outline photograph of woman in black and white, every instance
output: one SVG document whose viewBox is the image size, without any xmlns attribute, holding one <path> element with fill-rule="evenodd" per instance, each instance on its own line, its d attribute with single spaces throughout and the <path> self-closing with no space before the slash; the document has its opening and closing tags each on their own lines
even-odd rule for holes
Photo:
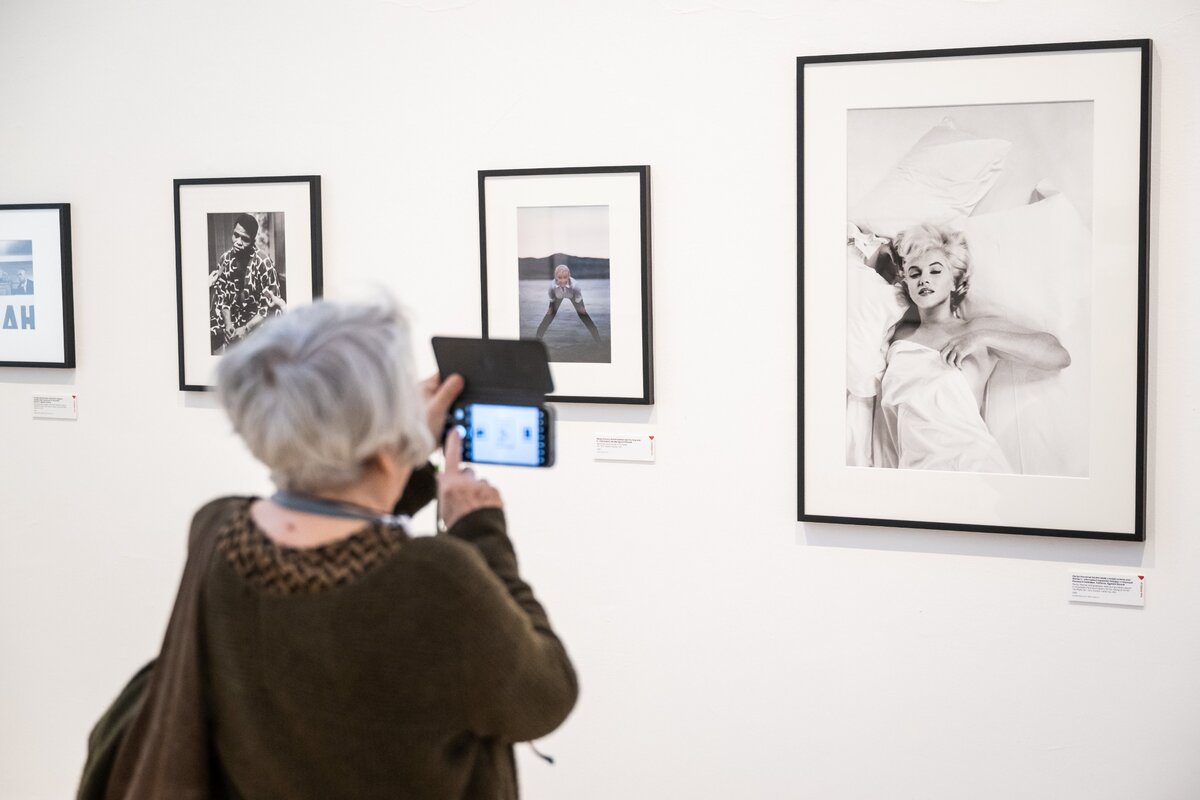
<svg viewBox="0 0 1200 800">
<path fill-rule="evenodd" d="M 1089 471 L 1091 316 L 1092 102 L 1082 102 L 852 110 L 847 116 L 846 462 L 847 466 L 1078 477 Z"/>
<path fill-rule="evenodd" d="M 915 321 L 907 318 L 898 324 L 889 345 L 880 388 L 879 406 L 882 416 L 877 467 L 1011 473 L 1013 468 L 981 415 L 987 384 L 1001 358 L 1048 371 L 1058 371 L 1070 365 L 1070 356 L 1055 336 L 1046 332 L 1027 329 L 1003 317 L 990 314 L 964 319 L 961 305 L 968 294 L 971 263 L 965 236 L 959 232 L 927 223 L 900 231 L 895 240 L 898 282 L 917 312 Z"/>
</svg>

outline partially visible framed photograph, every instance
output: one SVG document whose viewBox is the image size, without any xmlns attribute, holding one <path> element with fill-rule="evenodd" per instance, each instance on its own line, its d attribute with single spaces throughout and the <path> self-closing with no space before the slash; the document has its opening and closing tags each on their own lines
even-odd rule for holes
<svg viewBox="0 0 1200 800">
<path fill-rule="evenodd" d="M 1145 475 L 1147 255 L 1151 43 L 1145 40 L 806 57 L 798 59 L 799 520 L 1136 541 L 1145 539 Z"/>
<path fill-rule="evenodd" d="M 289 305 L 309 303 L 322 294 L 320 177 L 316 176 L 204 179 L 175 179 L 174 184 L 180 389 L 194 392 L 213 388 L 215 367 L 225 350 L 273 316 L 283 313 Z"/>
<path fill-rule="evenodd" d="M 650 175 L 648 166 L 491 170 L 479 172 L 480 229 L 483 337 L 542 340 L 548 348 L 555 391 L 548 399 L 557 402 L 653 404 L 650 250 Z"/>
<path fill-rule="evenodd" d="M 70 204 L 17 204 L 0 206 L 0 366 L 15 367 L 75 368 L 70 220 Z"/>
</svg>

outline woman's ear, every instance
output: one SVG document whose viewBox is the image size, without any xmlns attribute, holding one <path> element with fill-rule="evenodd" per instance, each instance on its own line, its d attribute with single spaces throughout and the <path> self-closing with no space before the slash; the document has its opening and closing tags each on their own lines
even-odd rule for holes
<svg viewBox="0 0 1200 800">
<path fill-rule="evenodd" d="M 367 465 L 368 469 L 388 481 L 406 482 L 411 474 L 413 467 L 401 457 L 400 449 L 391 447 L 383 447 L 367 459 Z"/>
<path fill-rule="evenodd" d="M 366 458 L 363 463 L 365 468 L 369 471 L 387 475 L 396 471 L 399 463 L 395 453 L 392 449 L 385 447 L 380 449 Z"/>
</svg>

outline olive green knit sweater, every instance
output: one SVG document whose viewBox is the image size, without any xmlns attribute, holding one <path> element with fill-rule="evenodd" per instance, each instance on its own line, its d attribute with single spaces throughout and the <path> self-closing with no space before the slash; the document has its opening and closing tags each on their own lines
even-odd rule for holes
<svg viewBox="0 0 1200 800">
<path fill-rule="evenodd" d="M 576 700 L 577 684 L 571 662 L 528 584 L 521 579 L 500 509 L 482 509 L 465 516 L 443 536 L 403 539 L 392 553 L 349 582 L 319 592 L 282 595 L 261 590 L 236 572 L 222 552 L 215 553 L 206 579 L 202 607 L 202 644 L 212 740 L 230 795 L 253 800 L 272 798 L 410 798 L 516 798 L 517 786 L 511 743 L 547 735 L 564 720 Z M 248 500 L 233 498 L 223 502 L 246 505 Z"/>
<path fill-rule="evenodd" d="M 412 539 L 403 530 L 375 525 L 327 548 L 300 550 L 278 547 L 250 523 L 248 498 L 226 498 L 207 504 L 193 519 L 187 564 L 159 657 L 136 675 L 93 730 L 78 797 L 149 800 L 274 800 L 404 798 L 411 800 L 511 800 L 519 795 L 511 743 L 540 737 L 560 725 L 574 705 L 578 689 L 572 665 L 529 586 L 520 577 L 500 509 L 481 509 L 464 516 L 443 536 Z M 435 487 L 432 468 L 415 472 L 395 512 L 412 513 L 431 499 Z"/>
</svg>

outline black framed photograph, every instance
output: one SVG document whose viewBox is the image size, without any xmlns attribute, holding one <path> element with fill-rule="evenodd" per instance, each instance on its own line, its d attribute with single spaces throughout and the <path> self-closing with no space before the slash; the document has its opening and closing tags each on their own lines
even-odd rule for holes
<svg viewBox="0 0 1200 800">
<path fill-rule="evenodd" d="M 0 366 L 13 367 L 75 368 L 70 217 L 70 204 L 0 204 Z"/>
<path fill-rule="evenodd" d="M 174 183 L 180 390 L 201 391 L 213 388 L 215 367 L 224 351 L 272 317 L 285 312 L 289 305 L 309 303 L 322 294 L 320 178 L 316 176 L 201 179 L 176 179 Z"/>
<path fill-rule="evenodd" d="M 548 349 L 555 390 L 547 399 L 558 402 L 653 404 L 650 251 L 650 175 L 648 166 L 603 167 L 490 170 L 479 172 L 482 321 L 483 337 L 542 340 Z"/>
<path fill-rule="evenodd" d="M 800 521 L 979 531 L 1138 541 L 1144 540 L 1148 190 L 1151 44 L 1148 40 L 1117 41 L 804 57 L 798 59 L 798 162 L 799 514 Z"/>
</svg>

